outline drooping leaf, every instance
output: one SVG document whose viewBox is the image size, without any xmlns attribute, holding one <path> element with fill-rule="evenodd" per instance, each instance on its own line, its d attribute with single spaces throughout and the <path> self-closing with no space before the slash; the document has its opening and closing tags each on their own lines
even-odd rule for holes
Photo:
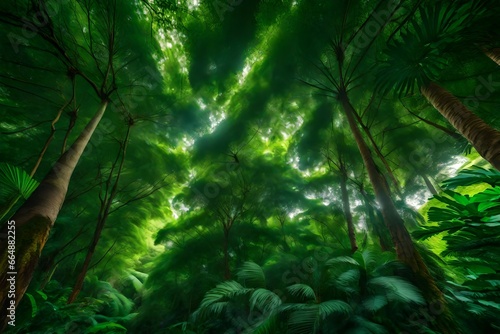
<svg viewBox="0 0 500 334">
<path fill-rule="evenodd" d="M 254 262 L 248 261 L 243 264 L 239 270 L 237 274 L 239 281 L 241 282 L 246 286 L 258 288 L 266 288 L 265 275 L 261 267 Z"/>
<path fill-rule="evenodd" d="M 401 278 L 393 276 L 384 276 L 380 277 L 373 278 L 368 281 L 368 285 L 374 286 L 373 285 L 382 287 L 389 293 L 387 298 L 391 299 L 400 300 L 406 302 L 412 302 L 418 304 L 424 304 L 425 301 L 420 292 L 418 288 L 406 281 Z"/>
<path fill-rule="evenodd" d="M 297 283 L 286 288 L 293 296 L 296 296 L 300 298 L 312 300 L 316 300 L 316 296 L 314 291 L 309 285 Z"/>
</svg>

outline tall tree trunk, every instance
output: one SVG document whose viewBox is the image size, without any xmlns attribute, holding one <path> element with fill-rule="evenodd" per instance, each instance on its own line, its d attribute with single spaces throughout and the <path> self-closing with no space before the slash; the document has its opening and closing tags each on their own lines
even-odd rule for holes
<svg viewBox="0 0 500 334">
<path fill-rule="evenodd" d="M 392 249 L 393 245 L 388 234 L 387 233 L 387 229 L 384 225 L 383 218 L 378 210 L 376 210 L 372 205 L 368 195 L 364 189 L 360 186 L 360 192 L 363 198 L 363 203 L 366 209 L 367 214 L 369 219 L 370 225 L 373 229 L 373 231 L 377 236 L 379 240 L 379 244 L 382 251 L 389 251 Z"/>
<path fill-rule="evenodd" d="M 358 121 L 363 130 L 369 139 L 375 151 L 375 152 L 383 164 L 391 180 L 395 187 L 396 192 L 402 199 L 402 196 L 400 186 L 398 181 L 389 165 L 387 160 L 381 151 L 374 139 L 371 133 L 369 128 L 363 123 L 361 118 L 355 111 L 354 115 Z"/>
<path fill-rule="evenodd" d="M 449 92 L 435 83 L 431 82 L 425 85 L 420 88 L 421 92 L 434 107 L 463 135 L 472 145 L 483 158 L 490 162 L 493 167 L 500 171 L 500 132 L 490 126 L 472 112 L 457 98 Z"/>
<path fill-rule="evenodd" d="M 224 280 L 230 280 L 231 278 L 231 274 L 229 260 L 229 230 L 224 228 L 223 254 L 224 258 L 223 260 L 224 274 Z"/>
<path fill-rule="evenodd" d="M 285 252 L 289 252 L 290 250 L 290 248 L 287 242 L 286 237 L 285 225 L 286 219 L 286 214 L 280 213 L 277 218 L 280 224 L 281 228 L 283 244 L 283 249 Z"/>
<path fill-rule="evenodd" d="M 101 208 L 98 217 L 98 221 L 92 240 L 90 244 L 81 270 L 78 276 L 74 287 L 68 299 L 67 304 L 70 304 L 74 302 L 79 294 L 83 286 L 83 283 L 87 273 L 98 243 L 110 212 L 111 205 L 118 192 L 118 185 L 123 168 L 132 123 L 129 123 L 123 143 L 121 145 L 121 152 L 117 155 L 110 172 L 106 184 L 106 195 L 110 189 L 109 196 L 105 196 L 104 200 L 101 200 Z M 111 182 L 114 173 L 115 167 L 120 159 L 120 162 L 116 174 L 116 178 L 111 186 Z"/>
<path fill-rule="evenodd" d="M 487 49 L 489 48 L 483 48 L 483 52 L 492 60 L 498 65 L 500 66 L 500 48 L 498 47 L 494 48 Z"/>
<path fill-rule="evenodd" d="M 74 287 L 68 299 L 67 304 L 73 303 L 79 294 L 83 286 L 83 283 L 90 265 L 92 259 L 103 229 L 105 224 L 106 217 L 103 217 L 103 219 L 100 219 L 94 232 L 94 235 L 90 245 L 89 246 L 84 263 L 80 272 L 78 276 Z"/>
<path fill-rule="evenodd" d="M 350 241 L 351 248 L 351 252 L 354 253 L 357 251 L 358 247 L 356 240 L 354 224 L 353 223 L 353 219 L 350 207 L 348 190 L 347 189 L 347 173 L 344 166 L 342 166 L 340 184 L 344 215 L 347 223 L 348 232 L 348 236 Z"/>
<path fill-rule="evenodd" d="M 438 316 L 435 327 L 445 334 L 452 333 L 459 333 L 447 308 L 443 293 L 439 289 L 429 271 L 420 254 L 414 246 L 412 239 L 404 224 L 403 220 L 399 214 L 390 195 L 387 183 L 384 177 L 377 168 L 370 151 L 366 143 L 361 134 L 354 117 L 355 112 L 349 100 L 346 92 L 342 89 L 339 93 L 339 98 L 350 127 L 366 168 L 369 178 L 371 182 L 385 222 L 395 246 L 398 259 L 410 267 L 416 276 L 416 283 L 421 289 L 427 302 L 436 301 L 446 310 L 442 315 Z"/>
<path fill-rule="evenodd" d="M 18 210 L 11 219 L 15 221 L 16 233 L 16 263 L 15 270 L 8 270 L 16 272 L 16 306 L 23 296 L 31 280 L 42 250 L 47 240 L 52 227 L 64 202 L 71 176 L 85 148 L 106 110 L 108 103 L 108 99 L 102 99 L 97 112 L 68 151 L 62 155 L 37 188 L 22 206 Z M 5 327 L 7 320 L 5 313 L 10 301 L 7 297 L 7 246 L 7 242 L 2 242 L 0 249 L 1 256 L 0 263 L 2 270 L 0 274 L 0 304 L 2 317 L 0 329 Z"/>
</svg>

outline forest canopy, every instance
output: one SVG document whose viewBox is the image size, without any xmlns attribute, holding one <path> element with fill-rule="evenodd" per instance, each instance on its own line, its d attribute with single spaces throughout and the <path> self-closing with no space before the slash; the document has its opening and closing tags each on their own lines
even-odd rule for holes
<svg viewBox="0 0 500 334">
<path fill-rule="evenodd" d="M 500 165 L 500 38 L 497 25 L 500 9 L 496 0 L 334 0 L 7 0 L 0 3 L 0 281 L 1 333 L 278 333 L 303 334 L 338 333 L 500 333 Z"/>
</svg>

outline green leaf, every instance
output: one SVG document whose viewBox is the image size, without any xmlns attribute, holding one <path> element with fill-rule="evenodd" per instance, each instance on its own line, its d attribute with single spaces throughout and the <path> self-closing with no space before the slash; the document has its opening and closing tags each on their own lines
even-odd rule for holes
<svg viewBox="0 0 500 334">
<path fill-rule="evenodd" d="M 319 304 L 319 315 L 322 320 L 323 320 L 327 317 L 333 314 L 340 315 L 344 317 L 348 315 L 353 311 L 350 305 L 343 301 L 339 300 L 328 300 L 330 301 L 326 301 Z"/>
<path fill-rule="evenodd" d="M 37 293 L 41 296 L 43 300 L 47 300 L 48 296 L 42 291 L 40 290 L 36 290 Z"/>
<path fill-rule="evenodd" d="M 89 328 L 85 331 L 85 334 L 96 333 L 126 333 L 127 329 L 121 325 L 113 322 L 105 322 L 93 326 Z"/>
<path fill-rule="evenodd" d="M 32 310 L 31 315 L 31 316 L 33 319 L 36 315 L 38 311 L 38 309 L 36 301 L 32 294 L 28 293 L 25 293 L 25 295 L 29 298 Z"/>
<path fill-rule="evenodd" d="M 481 202 L 483 203 L 479 203 L 478 207 L 478 211 L 481 212 L 483 212 L 487 210 L 488 209 L 495 207 L 500 207 L 500 203 L 492 202 Z"/>
<path fill-rule="evenodd" d="M 480 220 L 487 223 L 493 223 L 500 222 L 500 214 L 489 217 L 485 217 Z M 497 224 L 496 226 L 498 226 Z"/>
<path fill-rule="evenodd" d="M 386 334 L 390 333 L 385 329 L 385 327 L 381 325 L 371 321 L 364 317 L 355 315 L 351 318 L 353 323 L 357 324 L 357 325 L 354 330 L 347 332 L 350 334 L 359 334 L 363 333 L 370 334 Z"/>
<path fill-rule="evenodd" d="M 350 286 L 355 285 L 358 280 L 359 280 L 360 274 L 359 270 L 357 269 L 351 269 L 341 273 L 337 278 L 336 276 L 335 282 L 343 286 Z"/>
<path fill-rule="evenodd" d="M 268 316 L 260 323 L 255 327 L 251 333 L 254 334 L 274 334 L 278 332 L 277 327 L 278 329 L 279 323 L 279 314 L 277 313 L 272 313 L 272 314 Z"/>
<path fill-rule="evenodd" d="M 282 302 L 279 296 L 273 292 L 266 289 L 256 289 L 252 294 L 250 298 L 250 309 L 252 310 L 256 308 L 261 311 L 265 314 L 270 312 L 280 306 Z"/>
<path fill-rule="evenodd" d="M 314 305 L 307 305 L 307 306 L 292 312 L 289 316 L 288 325 L 288 329 L 287 333 L 294 334 L 307 334 L 316 333 L 315 329 L 319 323 L 319 314 L 318 305 L 316 304 Z"/>
<path fill-rule="evenodd" d="M 242 282 L 246 286 L 265 288 L 266 286 L 265 275 L 261 267 L 257 264 L 253 262 L 249 261 L 244 263 L 240 269 L 237 274 L 238 280 Z"/>
<path fill-rule="evenodd" d="M 28 175 L 24 170 L 18 167 L 5 163 L 0 163 L 0 200 L 4 201 L 8 198 L 13 196 L 20 195 L 26 200 L 37 187 L 38 187 L 39 183 Z"/>
<path fill-rule="evenodd" d="M 477 166 L 475 166 L 469 169 L 460 171 L 456 176 L 443 182 L 443 186 L 448 189 L 453 189 L 459 186 L 467 186 L 480 183 L 487 183 L 493 186 L 500 185 L 500 172 L 493 169 L 488 170 Z"/>
<path fill-rule="evenodd" d="M 488 306 L 496 309 L 500 311 L 500 304 L 492 301 L 482 300 L 478 300 L 476 301 L 482 305 Z"/>
<path fill-rule="evenodd" d="M 376 296 L 372 296 L 368 297 L 362 301 L 362 305 L 370 312 L 375 312 L 379 310 L 388 304 L 388 301 L 386 297 L 381 295 L 374 295 Z"/>
<path fill-rule="evenodd" d="M 309 286 L 305 284 L 295 284 L 288 287 L 287 288 L 287 289 L 292 295 L 306 299 L 312 300 L 316 300 L 316 296 L 314 290 Z"/>
<path fill-rule="evenodd" d="M 401 278 L 393 276 L 383 276 L 370 279 L 367 284 L 372 286 L 374 285 L 382 287 L 389 293 L 387 296 L 389 300 L 398 300 L 406 302 L 412 302 L 418 304 L 424 304 L 425 301 L 417 287 L 406 281 Z"/>
<path fill-rule="evenodd" d="M 341 264 L 341 263 L 345 264 L 349 264 L 357 266 L 360 266 L 359 262 L 358 262 L 354 259 L 352 257 L 346 256 L 339 256 L 341 257 L 336 257 L 328 260 L 327 262 L 326 260 L 326 265 L 333 266 L 331 265 L 337 264 Z"/>
<path fill-rule="evenodd" d="M 200 308 L 206 308 L 215 303 L 222 301 L 223 299 L 227 300 L 239 295 L 243 295 L 253 290 L 251 289 L 245 288 L 239 283 L 235 281 L 226 281 L 219 284 L 214 288 L 208 291 L 205 295 L 203 300 L 202 300 Z"/>
</svg>

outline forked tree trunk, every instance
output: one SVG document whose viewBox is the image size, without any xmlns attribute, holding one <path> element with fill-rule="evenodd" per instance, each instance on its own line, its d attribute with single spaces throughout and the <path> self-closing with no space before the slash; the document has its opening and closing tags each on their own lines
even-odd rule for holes
<svg viewBox="0 0 500 334">
<path fill-rule="evenodd" d="M 14 215 L 11 220 L 15 220 L 16 234 L 16 261 L 15 270 L 6 270 L 8 266 L 7 258 L 8 254 L 7 242 L 2 242 L 0 249 L 1 256 L 0 261 L 1 274 L 0 272 L 0 303 L 2 319 L 0 329 L 4 328 L 8 320 L 5 315 L 6 309 L 10 302 L 7 295 L 7 271 L 16 271 L 16 305 L 19 303 L 29 285 L 42 250 L 47 240 L 52 227 L 64 202 L 71 176 L 86 146 L 105 112 L 108 103 L 108 99 L 102 99 L 97 112 L 68 151 L 61 156 L 33 193 Z M 6 234 L 6 229 L 1 231 Z"/>
<path fill-rule="evenodd" d="M 421 92 L 426 99 L 466 138 L 482 157 L 488 161 L 495 169 L 500 170 L 500 132 L 490 126 L 466 107 L 461 101 L 448 91 L 435 83 L 432 82 L 420 88 Z"/>
<path fill-rule="evenodd" d="M 357 124 L 354 117 L 355 111 L 351 104 L 345 91 L 339 91 L 339 98 L 350 127 L 366 168 L 370 180 L 374 189 L 376 198 L 381 208 L 381 212 L 395 246 L 398 259 L 410 267 L 416 276 L 416 282 L 419 286 L 428 302 L 437 301 L 441 307 L 446 310 L 441 314 L 437 316 L 435 327 L 445 334 L 459 333 L 447 308 L 443 294 L 436 285 L 436 284 L 420 254 L 414 246 L 412 239 L 404 224 L 403 220 L 399 214 L 390 195 L 387 183 L 385 179 L 376 166 L 370 151 L 358 128 Z"/>
</svg>

